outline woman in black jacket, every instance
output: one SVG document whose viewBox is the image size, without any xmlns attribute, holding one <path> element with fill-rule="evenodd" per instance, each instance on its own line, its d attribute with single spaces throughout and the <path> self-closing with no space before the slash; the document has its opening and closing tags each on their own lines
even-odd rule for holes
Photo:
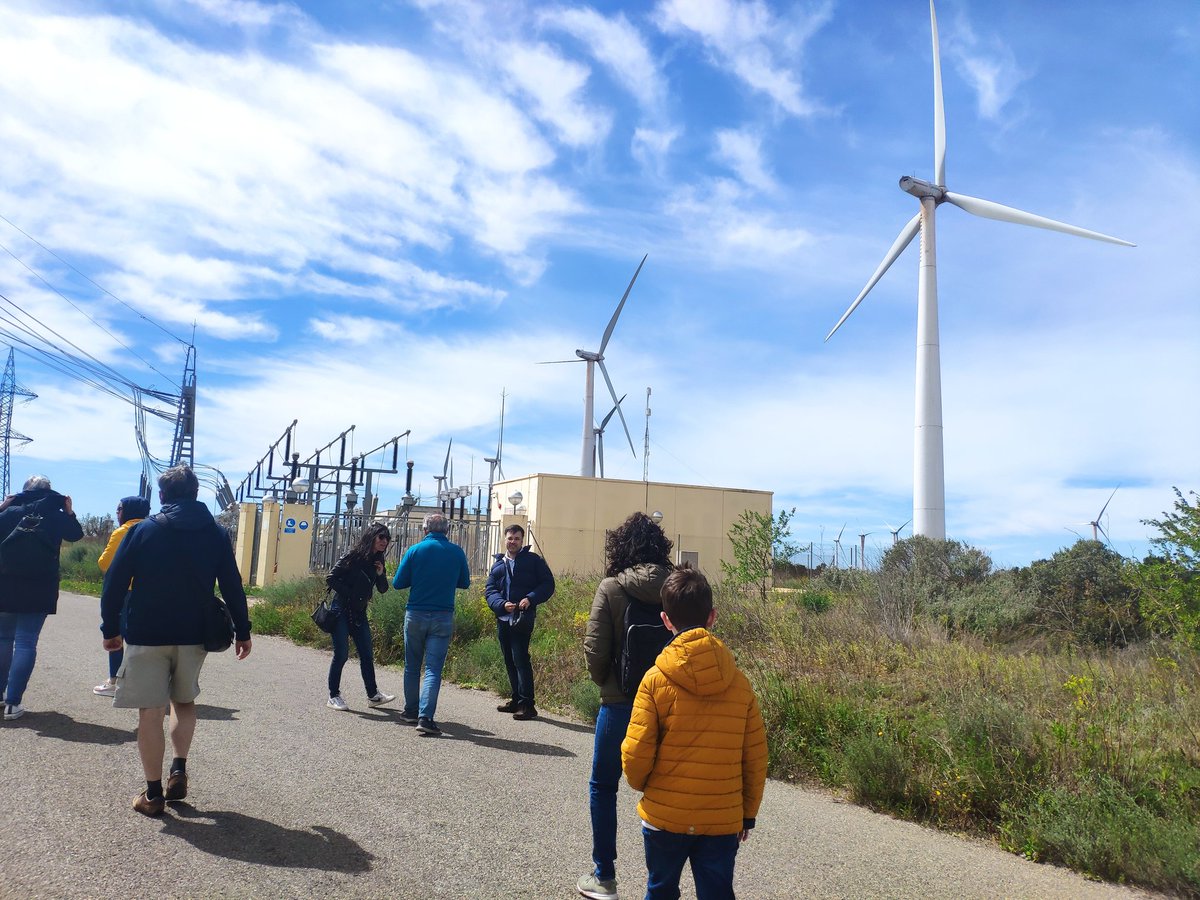
<svg viewBox="0 0 1200 900">
<path fill-rule="evenodd" d="M 376 589 L 381 593 L 387 592 L 389 585 L 384 566 L 384 554 L 390 542 L 390 533 L 386 526 L 376 523 L 367 528 L 357 544 L 337 561 L 325 580 L 335 595 L 332 605 L 337 612 L 331 634 L 334 653 L 328 676 L 329 699 L 326 706 L 343 712 L 349 708 L 340 693 L 341 673 L 349 655 L 349 637 L 353 637 L 370 706 L 375 707 L 394 701 L 396 695 L 384 694 L 379 689 L 375 677 L 372 640 L 367 613 L 368 604 Z"/>
</svg>

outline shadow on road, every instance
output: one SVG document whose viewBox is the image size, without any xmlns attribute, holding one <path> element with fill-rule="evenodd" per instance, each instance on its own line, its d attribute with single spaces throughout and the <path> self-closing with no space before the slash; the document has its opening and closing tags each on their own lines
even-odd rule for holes
<svg viewBox="0 0 1200 900">
<path fill-rule="evenodd" d="M 567 721 L 551 719 L 539 714 L 539 721 L 566 730 L 578 733 L 583 733 L 592 734 L 595 729 L 591 726 Z"/>
<path fill-rule="evenodd" d="M 237 713 L 241 710 L 213 706 L 197 703 L 196 708 L 197 718 L 201 720 L 224 721 L 237 721 Z"/>
<path fill-rule="evenodd" d="M 348 837 L 330 828 L 315 825 L 309 830 L 289 829 L 268 821 L 229 811 L 199 811 L 187 803 L 170 804 L 170 814 L 164 815 L 162 832 L 185 840 L 200 851 L 222 857 L 261 865 L 313 869 L 354 874 L 370 871 L 374 856 Z"/>
<path fill-rule="evenodd" d="M 517 753 L 540 756 L 575 757 L 574 753 L 559 746 L 529 741 L 520 741 L 496 737 L 493 733 L 479 730 L 463 724 L 441 721 L 439 725 L 447 737 L 469 741 L 483 747 Z"/>
<path fill-rule="evenodd" d="M 136 741 L 136 729 L 120 729 L 88 722 L 78 722 L 69 716 L 59 712 L 39 712 L 29 714 L 22 719 L 13 723 L 9 727 L 24 727 L 34 731 L 42 736 L 70 742 L 87 743 L 110 746 Z"/>
</svg>

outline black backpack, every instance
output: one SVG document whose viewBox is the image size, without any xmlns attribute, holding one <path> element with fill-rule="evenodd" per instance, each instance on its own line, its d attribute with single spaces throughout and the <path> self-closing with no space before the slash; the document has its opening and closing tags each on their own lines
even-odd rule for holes
<svg viewBox="0 0 1200 900">
<path fill-rule="evenodd" d="M 31 505 L 15 528 L 0 542 L 0 565 L 5 573 L 25 578 L 33 578 L 57 575 L 59 570 L 58 542 L 49 534 L 49 523 L 46 517 L 39 513 L 37 505 Z"/>
<path fill-rule="evenodd" d="M 643 676 L 654 664 L 659 654 L 674 636 L 663 623 L 660 615 L 662 606 L 644 603 L 629 597 L 623 617 L 623 642 L 615 664 L 619 685 L 624 693 L 631 697 L 636 694 Z"/>
</svg>

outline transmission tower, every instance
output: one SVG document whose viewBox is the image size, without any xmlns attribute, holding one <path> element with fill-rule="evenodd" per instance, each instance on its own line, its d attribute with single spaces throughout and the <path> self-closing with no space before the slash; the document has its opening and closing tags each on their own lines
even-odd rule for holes
<svg viewBox="0 0 1200 900">
<path fill-rule="evenodd" d="M 10 484 L 10 454 L 14 441 L 18 446 L 29 443 L 32 439 L 12 429 L 12 418 L 14 407 L 17 402 L 27 402 L 36 398 L 36 394 L 18 385 L 15 379 L 15 365 L 13 348 L 9 348 L 2 381 L 0 381 L 0 451 L 2 455 L 2 473 L 0 477 L 0 497 L 8 495 Z"/>
<path fill-rule="evenodd" d="M 194 466 L 194 443 L 196 384 L 196 351 L 193 343 L 188 348 L 180 393 L 172 448 L 169 465 L 174 466 L 182 464 Z"/>
</svg>

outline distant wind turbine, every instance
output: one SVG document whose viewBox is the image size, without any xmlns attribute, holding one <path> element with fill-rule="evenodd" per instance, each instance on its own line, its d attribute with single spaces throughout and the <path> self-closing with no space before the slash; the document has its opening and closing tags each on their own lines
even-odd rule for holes
<svg viewBox="0 0 1200 900">
<path fill-rule="evenodd" d="M 868 532 L 859 534 L 860 539 L 859 568 L 863 570 L 866 570 L 865 553 L 865 538 L 873 533 Z"/>
<path fill-rule="evenodd" d="M 617 403 L 608 413 L 601 422 L 598 427 L 594 427 L 595 439 L 595 446 L 597 451 L 599 464 L 599 477 L 604 478 L 603 436 L 606 427 L 613 415 L 619 411 L 621 404 L 627 395 L 623 395 Z"/>
<path fill-rule="evenodd" d="M 918 296 L 913 521 L 913 533 L 940 540 L 946 539 L 942 409 L 935 245 L 935 209 L 946 201 L 976 216 L 1046 229 L 1127 246 L 1136 246 L 1127 241 L 1039 216 L 990 201 L 948 191 L 945 186 L 946 136 L 938 35 L 934 2 L 930 0 L 934 97 L 934 183 L 904 175 L 899 182 L 901 189 L 920 199 L 920 211 L 903 228 L 869 281 L 826 337 L 827 342 L 853 312 L 917 234 L 921 234 Z"/>
<path fill-rule="evenodd" d="M 845 523 L 839 531 L 838 536 L 834 541 L 834 569 L 839 568 L 840 554 L 840 543 L 842 535 L 846 526 Z"/>
<path fill-rule="evenodd" d="M 636 457 L 632 439 L 611 380 L 604 364 L 604 353 L 624 305 L 646 259 L 647 253 L 639 264 L 603 334 L 599 349 L 595 351 L 577 349 L 575 353 L 579 360 L 556 360 L 548 363 L 568 363 L 580 360 L 586 362 L 583 428 L 583 441 L 580 471 L 584 477 L 595 477 L 594 384 L 594 368 L 598 365 L 616 407 L 632 453 Z"/>
<path fill-rule="evenodd" d="M 893 545 L 898 544 L 898 534 L 904 527 L 908 525 L 911 519 L 905 521 L 901 526 L 894 528 L 888 524 L 885 523 L 893 538 Z"/>
<path fill-rule="evenodd" d="M 1111 543 L 1109 536 L 1100 523 L 1108 506 L 1115 495 L 1120 486 L 1119 484 L 1113 491 L 1097 515 L 1095 519 L 1087 523 L 1093 528 L 1093 540 L 1099 541 L 1099 534 L 1103 534 L 1107 542 Z"/>
</svg>

